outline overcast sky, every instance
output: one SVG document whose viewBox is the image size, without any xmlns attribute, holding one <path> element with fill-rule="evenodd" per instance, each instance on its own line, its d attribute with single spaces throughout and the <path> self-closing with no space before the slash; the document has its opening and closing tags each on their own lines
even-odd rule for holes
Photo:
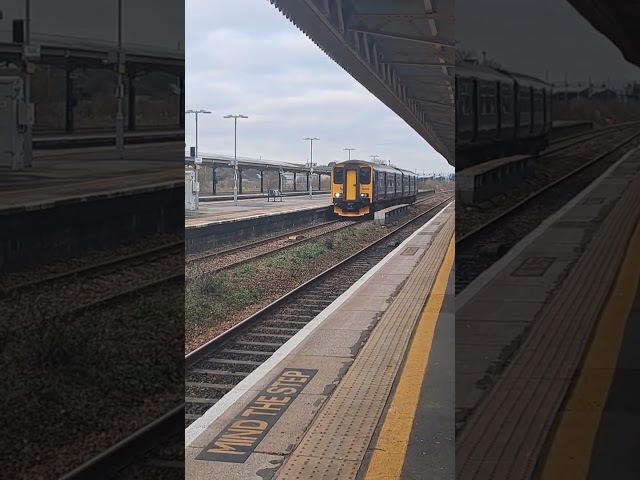
<svg viewBox="0 0 640 480">
<path fill-rule="evenodd" d="M 456 0 L 456 35 L 459 47 L 477 52 L 486 51 L 488 57 L 501 63 L 507 68 L 518 72 L 530 74 L 544 79 L 548 69 L 549 81 L 564 81 L 565 71 L 570 83 L 578 82 L 586 83 L 590 75 L 593 82 L 606 82 L 610 76 L 612 86 L 618 87 L 625 81 L 640 80 L 640 69 L 627 62 L 614 44 L 596 30 L 565 0 Z"/>
<path fill-rule="evenodd" d="M 318 137 L 320 141 L 314 143 L 314 161 L 320 164 L 347 159 L 348 153 L 342 148 L 353 147 L 352 158 L 371 160 L 369 155 L 378 155 L 403 168 L 442 172 L 454 171 L 446 161 L 436 152 L 411 128 L 335 63 L 292 24 L 267 0 L 186 0 L 186 109 L 205 109 L 213 111 L 212 115 L 199 115 L 199 152 L 234 154 L 233 120 L 221 118 L 227 114 L 244 114 L 251 118 L 238 121 L 238 156 L 259 157 L 302 163 L 309 159 L 309 142 L 302 140 L 306 137 Z M 190 114 L 186 120 L 187 145 L 195 145 L 195 119 Z"/>
</svg>

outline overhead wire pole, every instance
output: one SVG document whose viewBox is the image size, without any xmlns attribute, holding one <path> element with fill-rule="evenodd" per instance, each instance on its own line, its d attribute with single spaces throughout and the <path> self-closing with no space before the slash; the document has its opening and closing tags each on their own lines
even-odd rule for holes
<svg viewBox="0 0 640 480">
<path fill-rule="evenodd" d="M 238 196 L 238 173 L 237 150 L 237 119 L 242 118 L 246 119 L 249 116 L 241 115 L 227 115 L 222 118 L 234 118 L 234 206 L 237 206 Z"/>
<path fill-rule="evenodd" d="M 123 77 L 122 48 L 122 0 L 118 0 L 118 8 L 117 57 L 117 72 L 118 76 L 117 91 L 117 104 L 116 127 L 116 147 L 118 158 L 123 160 L 124 156 L 124 126 L 123 103 L 124 92 L 123 89 Z"/>
<path fill-rule="evenodd" d="M 372 157 L 373 163 L 377 162 L 375 161 L 380 157 L 377 155 L 370 155 L 371 159 Z"/>
<path fill-rule="evenodd" d="M 348 151 L 349 155 L 348 159 L 349 159 L 350 162 L 350 157 L 351 151 L 357 150 L 354 148 L 345 148 L 342 150 Z"/>
<path fill-rule="evenodd" d="M 24 141 L 24 165 L 27 167 L 32 167 L 32 127 L 31 122 L 27 122 Z M 25 106 L 28 108 L 31 101 L 31 74 L 29 70 L 28 57 L 27 59 L 25 54 L 25 69 L 24 92 Z M 28 47 L 30 44 L 30 27 L 31 15 L 30 0 L 25 0 L 25 32 L 24 44 Z"/>
<path fill-rule="evenodd" d="M 309 188 L 309 196 L 311 200 L 312 198 L 312 182 L 313 184 L 311 177 L 313 174 L 313 141 L 315 140 L 319 140 L 319 138 L 313 137 L 309 137 L 302 139 L 305 140 L 309 140 L 310 142 L 310 163 L 309 161 L 310 167 Z"/>
</svg>

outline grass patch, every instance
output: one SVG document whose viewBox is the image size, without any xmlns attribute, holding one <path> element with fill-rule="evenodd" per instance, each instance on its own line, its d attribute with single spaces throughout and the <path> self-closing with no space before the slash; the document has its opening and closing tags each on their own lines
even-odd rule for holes
<svg viewBox="0 0 640 480">
<path fill-rule="evenodd" d="M 5 454 L 20 448 L 22 444 L 40 443 L 49 437 L 48 443 L 55 438 L 55 444 L 73 443 L 82 437 L 81 431 L 107 429 L 112 419 L 158 394 L 181 396 L 184 375 L 182 366 L 175 360 L 183 354 L 182 326 L 184 317 L 179 294 L 166 291 L 155 295 L 146 294 L 92 312 L 56 317 L 35 310 L 25 313 L 19 328 L 1 327 L 0 363 L 7 367 L 0 369 L 0 382 L 3 386 L 0 402 L 0 423 L 4 426 Z M 15 416 L 18 406 L 20 414 Z"/>
<path fill-rule="evenodd" d="M 224 320 L 230 310 L 239 309 L 247 306 L 261 299 L 261 293 L 251 286 L 251 281 L 258 273 L 257 266 L 250 264 L 242 266 L 235 270 L 223 272 L 217 275 L 209 275 L 205 274 L 194 278 L 186 284 L 185 299 L 185 312 L 187 320 L 194 323 L 206 323 Z"/>
<path fill-rule="evenodd" d="M 267 259 L 264 261 L 264 265 L 269 268 L 283 268 L 295 266 L 300 266 L 311 263 L 316 259 L 326 253 L 329 249 L 324 242 L 314 241 L 297 248 L 283 252 Z"/>
</svg>

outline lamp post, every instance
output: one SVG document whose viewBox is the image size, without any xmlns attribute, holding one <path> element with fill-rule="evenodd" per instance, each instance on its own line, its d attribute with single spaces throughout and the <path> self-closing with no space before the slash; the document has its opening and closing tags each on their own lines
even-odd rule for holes
<svg viewBox="0 0 640 480">
<path fill-rule="evenodd" d="M 118 0 L 118 8 L 117 55 L 117 72 L 118 76 L 117 89 L 117 103 L 116 126 L 116 147 L 118 158 L 123 160 L 124 156 L 124 126 L 123 103 L 124 92 L 123 91 L 123 81 L 122 46 L 122 0 Z"/>
<path fill-rule="evenodd" d="M 306 140 L 310 141 L 310 168 L 309 189 L 309 198 L 312 199 L 312 182 L 313 184 L 311 177 L 313 173 L 313 141 L 315 140 L 319 140 L 319 138 L 313 137 L 307 137 L 302 140 Z"/>
<path fill-rule="evenodd" d="M 32 167 L 32 125 L 28 122 L 27 122 L 24 141 L 24 163 L 26 167 Z M 28 60 L 25 56 L 24 63 L 25 61 L 24 99 L 26 106 L 29 106 L 31 99 L 31 74 L 29 70 Z M 30 27 L 31 15 L 30 0 L 25 0 L 25 33 L 24 44 L 28 46 L 30 43 Z"/>
<path fill-rule="evenodd" d="M 349 155 L 349 157 L 348 158 L 350 162 L 350 157 L 351 151 L 356 150 L 355 148 L 345 148 L 342 150 L 348 151 Z"/>
<path fill-rule="evenodd" d="M 195 133 L 196 133 L 195 144 L 195 156 L 197 159 L 198 155 L 198 114 L 210 114 L 213 112 L 201 109 L 199 110 L 194 110 L 190 109 L 185 112 L 185 113 L 190 114 L 195 114 L 195 124 L 196 128 Z"/>
<path fill-rule="evenodd" d="M 227 115 L 222 118 L 234 118 L 234 206 L 237 206 L 238 184 L 238 173 L 237 150 L 237 119 L 242 118 L 246 119 L 249 116 L 241 115 Z"/>
<path fill-rule="evenodd" d="M 198 183 L 198 166 L 195 162 L 198 157 L 198 113 L 208 114 L 212 113 L 210 111 L 202 110 L 191 110 L 191 109 L 184 112 L 188 114 L 192 113 L 195 114 L 196 138 L 196 144 L 195 149 L 194 162 L 195 182 Z M 198 208 L 199 200 L 198 196 L 196 196 L 196 208 Z"/>
</svg>

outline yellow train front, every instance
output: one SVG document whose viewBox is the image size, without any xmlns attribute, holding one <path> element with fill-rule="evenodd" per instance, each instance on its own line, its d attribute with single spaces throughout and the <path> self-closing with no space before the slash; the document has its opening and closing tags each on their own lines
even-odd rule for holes
<svg viewBox="0 0 640 480">
<path fill-rule="evenodd" d="M 378 165 L 362 161 L 348 161 L 335 164 L 332 168 L 331 181 L 331 190 L 334 212 L 340 217 L 363 217 L 388 206 L 404 203 L 414 203 L 417 196 L 417 175 L 412 172 L 389 166 Z"/>
</svg>

